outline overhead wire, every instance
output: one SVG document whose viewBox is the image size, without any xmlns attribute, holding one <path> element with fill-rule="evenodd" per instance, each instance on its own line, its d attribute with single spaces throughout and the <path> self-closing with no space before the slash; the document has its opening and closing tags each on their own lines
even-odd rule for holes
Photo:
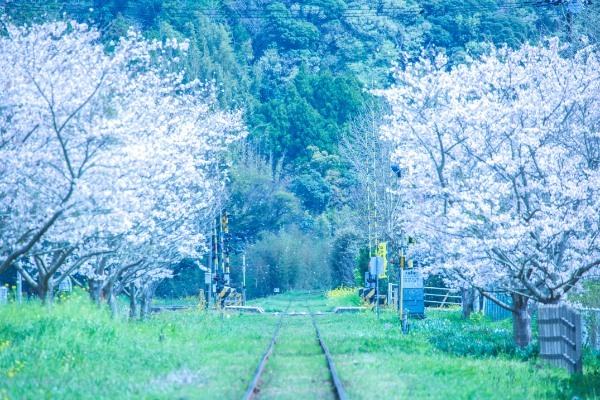
<svg viewBox="0 0 600 400">
<path fill-rule="evenodd" d="M 556 7 L 556 2 L 537 0 L 524 0 L 522 1 L 509 1 L 501 3 L 485 3 L 465 5 L 442 5 L 438 7 L 413 7 L 385 6 L 381 8 L 350 8 L 335 17 L 316 17 L 321 21 L 344 19 L 387 17 L 391 18 L 412 17 L 417 17 L 421 15 L 433 15 L 451 12 L 494 12 L 527 8 Z M 142 17 L 156 17 L 163 13 L 173 16 L 179 16 L 183 17 L 196 14 L 200 14 L 209 17 L 215 17 L 250 19 L 299 19 L 304 20 L 322 12 L 322 10 L 313 10 L 311 6 L 289 10 L 273 10 L 254 8 L 225 10 L 221 8 L 194 8 L 190 10 L 162 8 L 157 10 L 128 5 L 122 9 L 125 13 L 132 12 Z M 57 7 L 56 11 L 60 11 L 70 14 L 89 14 L 95 10 L 93 6 L 59 3 L 44 4 L 7 1 L 4 5 L 5 7 L 38 11 L 46 11 L 50 8 Z"/>
</svg>

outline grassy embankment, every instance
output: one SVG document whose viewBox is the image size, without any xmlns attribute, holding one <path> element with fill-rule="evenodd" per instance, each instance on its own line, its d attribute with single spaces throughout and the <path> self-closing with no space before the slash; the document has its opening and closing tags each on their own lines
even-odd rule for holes
<svg viewBox="0 0 600 400">
<path fill-rule="evenodd" d="M 35 304 L 0 306 L 0 398 L 21 399 L 57 398 L 64 399 L 87 399 L 132 398 L 141 399 L 202 398 L 239 399 L 244 392 L 277 324 L 278 317 L 271 315 L 232 315 L 228 318 L 218 314 L 190 311 L 161 313 L 149 321 L 132 323 L 112 320 L 105 311 L 98 309 L 78 295 L 50 309 Z M 351 399 L 374 398 L 493 399 L 600 399 L 600 355 L 586 352 L 584 375 L 571 377 L 562 370 L 543 365 L 536 356 L 534 347 L 523 352 L 512 347 L 510 321 L 492 322 L 478 315 L 470 321 L 461 321 L 457 312 L 429 312 L 427 320 L 413 321 L 410 335 L 402 335 L 394 313 L 383 312 L 379 322 L 372 313 L 318 316 L 318 323 Z M 318 372 L 319 379 L 307 371 L 323 370 L 324 359 L 319 356 L 309 316 L 290 316 L 282 329 L 281 336 L 265 375 L 264 398 L 307 398 L 325 376 Z M 289 311 L 328 310 L 336 304 L 348 305 L 355 301 L 351 293 L 327 299 L 321 294 L 296 293 L 276 296 L 254 303 L 267 309 L 282 311 L 290 304 Z M 290 368 L 296 361 L 298 368 Z"/>
<path fill-rule="evenodd" d="M 232 315 L 228 318 L 217 314 L 197 311 L 164 312 L 145 322 L 114 321 L 107 312 L 92 305 L 80 293 L 68 300 L 47 309 L 38 304 L 0 306 L 0 399 L 145 399 L 202 398 L 235 399 L 241 398 L 256 367 L 257 362 L 269 342 L 278 320 L 273 315 Z"/>
</svg>

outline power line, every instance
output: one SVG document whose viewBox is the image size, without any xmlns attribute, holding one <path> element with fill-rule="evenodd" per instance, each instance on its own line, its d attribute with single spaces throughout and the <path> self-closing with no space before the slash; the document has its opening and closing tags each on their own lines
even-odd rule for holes
<svg viewBox="0 0 600 400">
<path fill-rule="evenodd" d="M 147 8 L 138 8 L 128 5 L 123 10 L 124 14 L 130 12 L 142 17 L 156 17 L 162 14 L 182 17 L 199 14 L 209 17 L 220 18 L 261 19 L 280 19 L 305 20 L 314 17 L 323 22 L 342 19 L 387 17 L 391 18 L 416 17 L 423 15 L 434 15 L 439 14 L 434 10 L 429 11 L 425 8 L 405 7 L 385 7 L 380 9 L 370 8 L 360 8 L 348 9 L 337 17 L 320 17 L 315 14 L 322 14 L 322 10 L 307 8 L 295 10 L 272 10 L 252 8 L 241 10 L 225 10 L 217 8 L 197 8 L 189 10 L 173 9 L 166 9 L 154 10 Z M 439 13 L 456 12 L 471 12 L 469 13 L 507 11 L 528 8 L 552 7 L 561 1 L 534 1 L 519 1 L 505 2 L 501 4 L 483 4 L 463 6 L 457 5 L 453 6 L 445 5 L 440 7 Z M 53 6 L 58 8 L 54 11 L 70 14 L 88 15 L 96 11 L 93 7 L 83 5 L 50 3 L 45 5 L 41 4 L 28 4 L 23 2 L 15 3 L 7 1 L 4 7 L 15 9 L 38 11 L 52 11 Z"/>
</svg>

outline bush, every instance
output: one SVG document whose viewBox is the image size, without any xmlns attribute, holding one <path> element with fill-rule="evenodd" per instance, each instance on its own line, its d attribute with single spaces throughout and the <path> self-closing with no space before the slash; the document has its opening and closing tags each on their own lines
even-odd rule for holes
<svg viewBox="0 0 600 400">
<path fill-rule="evenodd" d="M 345 306 L 358 306 L 361 304 L 361 300 L 358 294 L 358 289 L 341 286 L 341 287 L 332 290 L 326 291 L 327 303 L 330 307 Z"/>
<path fill-rule="evenodd" d="M 537 356 L 539 349 L 537 341 L 522 349 L 516 346 L 513 341 L 510 320 L 494 321 L 480 313 L 474 312 L 470 320 L 462 320 L 459 312 L 447 312 L 415 324 L 415 330 L 429 332 L 428 341 L 438 350 L 458 356 L 487 357 L 494 357 L 502 355 L 519 360 L 528 360 Z"/>
</svg>

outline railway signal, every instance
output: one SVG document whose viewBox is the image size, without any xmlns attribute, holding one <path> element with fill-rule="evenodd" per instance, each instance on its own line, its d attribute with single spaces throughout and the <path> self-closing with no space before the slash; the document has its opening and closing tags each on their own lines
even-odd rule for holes
<svg viewBox="0 0 600 400">
<path fill-rule="evenodd" d="M 215 308 L 221 308 L 227 305 L 240 305 L 242 302 L 242 295 L 237 292 L 235 288 L 231 287 L 230 267 L 230 254 L 232 249 L 231 244 L 232 236 L 229 231 L 229 223 L 231 219 L 231 214 L 227 211 L 219 213 L 215 220 L 215 226 L 213 232 L 212 248 L 213 256 L 214 273 L 213 278 L 215 291 Z"/>
</svg>

